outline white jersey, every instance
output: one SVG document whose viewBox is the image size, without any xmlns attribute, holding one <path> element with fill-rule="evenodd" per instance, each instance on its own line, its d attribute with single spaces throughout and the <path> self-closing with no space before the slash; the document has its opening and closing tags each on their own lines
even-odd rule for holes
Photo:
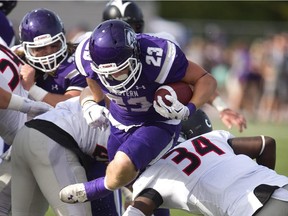
<svg viewBox="0 0 288 216">
<path fill-rule="evenodd" d="M 182 209 L 195 213 L 201 213 L 207 215 L 235 216 L 252 215 L 262 205 L 252 191 L 260 184 L 275 185 L 281 187 L 288 184 L 288 177 L 279 175 L 274 171 L 258 164 L 245 155 L 235 155 L 232 149 L 226 141 L 232 136 L 229 132 L 223 131 L 213 131 L 211 132 L 181 143 L 169 152 L 161 159 L 144 172 L 133 185 L 133 194 L 134 198 L 145 188 L 152 188 L 158 191 L 162 195 L 164 202 L 161 207 Z"/>
<path fill-rule="evenodd" d="M 82 112 L 78 96 L 73 98 L 58 103 L 55 108 L 34 118 L 35 127 L 29 127 L 29 121 L 26 127 L 21 128 L 14 139 L 12 151 L 12 196 L 12 211 L 14 216 L 29 215 L 45 215 L 38 212 L 46 212 L 44 207 L 49 205 L 60 215 L 75 215 L 92 216 L 90 202 L 72 205 L 63 203 L 59 198 L 59 191 L 66 185 L 83 182 L 87 182 L 87 171 L 90 175 L 105 175 L 104 167 L 99 163 L 94 163 L 86 170 L 80 162 L 78 155 L 52 138 L 63 135 L 69 140 L 66 144 L 72 144 L 71 148 L 75 149 L 74 143 L 77 142 L 79 147 L 83 152 L 92 156 L 99 161 L 108 161 L 106 145 L 110 129 L 109 127 L 104 130 L 96 129 L 88 126 Z M 107 197 L 110 202 L 109 207 L 114 213 L 114 203 L 117 214 L 112 215 L 122 215 L 121 208 L 121 202 L 119 192 L 115 191 L 112 197 Z M 94 208 L 102 209 L 106 211 L 108 200 L 101 202 L 96 202 Z M 76 142 L 71 142 L 66 133 L 68 133 Z M 49 122 L 47 127 L 44 123 L 38 120 L 44 120 Z M 45 126 L 45 130 L 43 133 L 43 124 Z M 56 126 L 49 124 L 53 122 Z"/>
<path fill-rule="evenodd" d="M 20 82 L 19 68 L 21 64 L 19 59 L 6 47 L 0 45 L 0 60 L 1 64 L 0 71 L 0 87 L 7 91 L 23 97 L 28 97 L 28 93 L 22 86 Z M 24 124 L 27 119 L 27 115 L 19 111 L 15 111 L 4 109 L 0 109 L 0 135 L 7 144 L 11 145 L 16 133 L 20 127 Z"/>
<path fill-rule="evenodd" d="M 58 103 L 54 109 L 38 116 L 34 119 L 41 119 L 46 120 L 52 122 L 59 127 L 71 135 L 77 143 L 82 151 L 88 155 L 92 156 L 96 146 L 100 149 L 102 148 L 106 150 L 107 148 L 107 141 L 110 133 L 110 129 L 109 127 L 104 130 L 97 128 L 89 127 L 82 113 L 81 106 L 79 101 L 79 97 L 74 97 L 64 101 Z"/>
</svg>

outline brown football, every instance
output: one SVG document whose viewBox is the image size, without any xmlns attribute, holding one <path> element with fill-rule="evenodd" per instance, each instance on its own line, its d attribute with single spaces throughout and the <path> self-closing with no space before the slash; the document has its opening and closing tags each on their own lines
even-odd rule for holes
<svg viewBox="0 0 288 216">
<path fill-rule="evenodd" d="M 171 106 L 171 102 L 169 101 L 165 98 L 166 95 L 170 95 L 173 97 L 177 98 L 182 104 L 187 105 L 191 99 L 193 95 L 193 92 L 191 86 L 184 82 L 173 82 L 175 83 L 166 84 L 159 87 L 156 91 L 153 99 L 157 101 L 157 96 L 161 96 L 163 101 L 166 105 Z"/>
</svg>

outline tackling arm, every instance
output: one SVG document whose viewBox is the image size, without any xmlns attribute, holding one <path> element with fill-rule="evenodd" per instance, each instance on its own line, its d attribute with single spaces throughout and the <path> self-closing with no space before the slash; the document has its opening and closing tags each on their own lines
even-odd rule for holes
<svg viewBox="0 0 288 216">
<path fill-rule="evenodd" d="M 240 132 L 247 128 L 246 120 L 244 116 L 239 113 L 235 111 L 230 109 L 220 96 L 218 91 L 215 91 L 208 103 L 214 107 L 216 108 L 220 115 L 220 117 L 222 121 L 229 129 L 234 125 L 238 127 Z"/>
<path fill-rule="evenodd" d="M 23 112 L 28 114 L 33 117 L 34 116 L 41 114 L 51 109 L 52 107 L 46 103 L 33 101 L 31 100 L 9 92 L 0 87 L 0 94 L 1 98 L 0 105 L 0 109 L 5 109 Z"/>
<path fill-rule="evenodd" d="M 256 159 L 257 163 L 261 165 L 265 166 L 271 169 L 275 169 L 276 157 L 276 144 L 275 140 L 271 137 L 267 136 L 257 136 L 253 137 L 243 137 L 231 138 L 227 141 L 229 144 L 233 149 L 236 155 L 237 154 L 244 154 L 248 156 L 253 159 Z"/>
</svg>

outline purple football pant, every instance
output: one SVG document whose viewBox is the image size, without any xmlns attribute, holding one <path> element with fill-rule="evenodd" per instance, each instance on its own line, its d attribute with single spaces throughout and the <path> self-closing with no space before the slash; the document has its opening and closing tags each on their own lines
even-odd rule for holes
<svg viewBox="0 0 288 216">
<path fill-rule="evenodd" d="M 129 157 L 136 167 L 138 171 L 146 168 L 149 163 L 160 154 L 164 155 L 163 154 L 176 144 L 179 134 L 182 125 L 172 125 L 166 124 L 162 122 L 154 122 L 150 124 L 145 124 L 139 127 L 132 128 L 127 132 L 118 129 L 112 126 L 111 129 L 111 134 L 108 141 L 108 154 L 110 162 L 114 157 L 117 151 L 121 151 L 125 153 Z"/>
</svg>

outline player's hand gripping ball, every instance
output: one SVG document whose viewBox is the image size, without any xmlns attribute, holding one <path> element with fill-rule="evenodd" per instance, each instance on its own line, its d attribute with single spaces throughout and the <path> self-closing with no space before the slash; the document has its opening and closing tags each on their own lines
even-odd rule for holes
<svg viewBox="0 0 288 216">
<path fill-rule="evenodd" d="M 161 115 L 167 118 L 172 119 L 177 119 L 184 120 L 188 119 L 189 116 L 195 112 L 196 108 L 194 104 L 193 103 L 189 103 L 193 95 L 193 91 L 189 85 L 183 82 L 174 82 L 176 83 L 172 83 L 164 85 L 158 88 L 155 93 L 153 105 L 156 111 Z"/>
<path fill-rule="evenodd" d="M 191 99 L 193 95 L 192 89 L 191 88 L 187 83 L 181 82 L 174 82 L 176 83 L 172 83 L 161 86 L 157 89 L 154 96 L 154 100 L 157 101 L 157 96 L 160 96 L 165 104 L 169 106 L 171 106 L 171 102 L 165 98 L 166 95 L 170 95 L 175 98 L 184 105 L 187 105 Z"/>
</svg>

